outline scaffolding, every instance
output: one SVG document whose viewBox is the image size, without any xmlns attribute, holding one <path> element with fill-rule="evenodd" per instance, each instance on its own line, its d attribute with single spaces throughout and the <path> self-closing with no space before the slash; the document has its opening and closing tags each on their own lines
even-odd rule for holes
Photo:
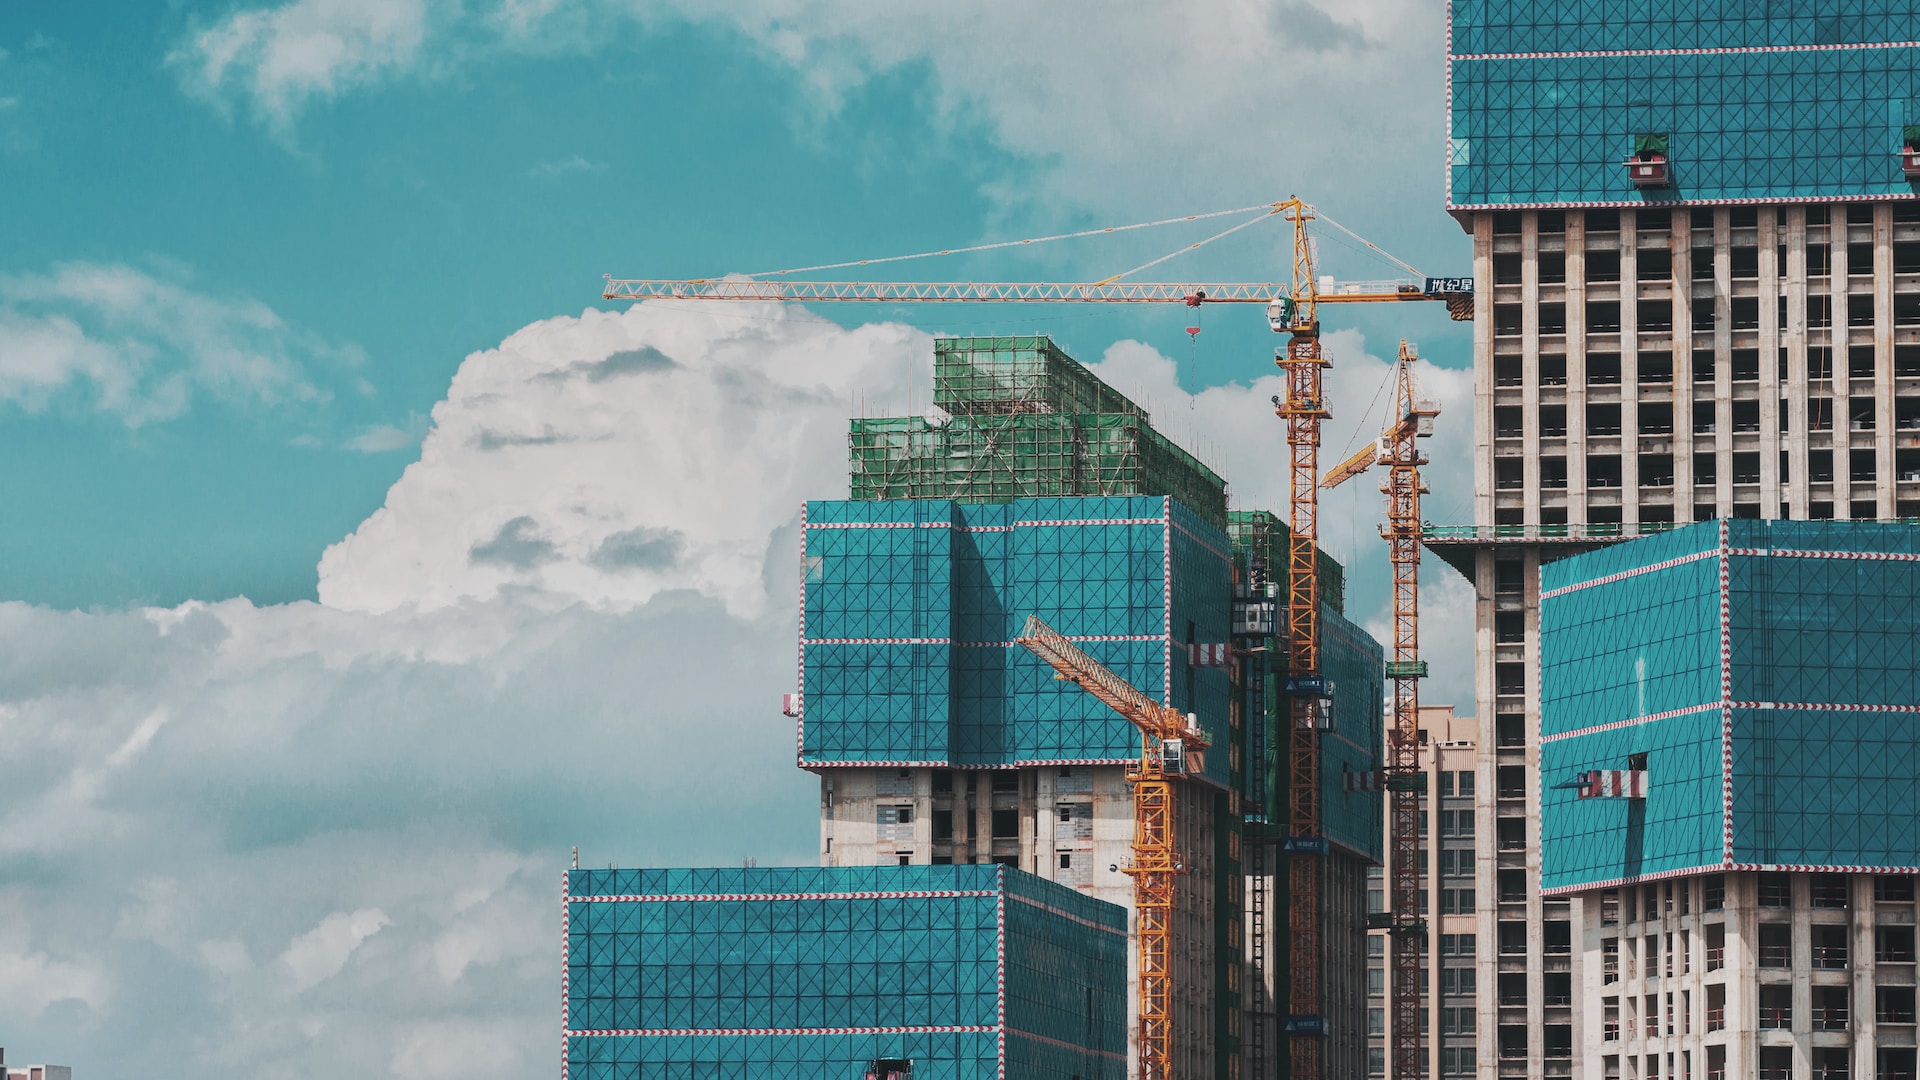
<svg viewBox="0 0 1920 1080">
<path fill-rule="evenodd" d="M 1166 495 L 1174 498 L 1217 528 L 1227 528 L 1226 482 L 1196 458 L 1153 429 L 1148 414 L 1042 337 L 938 338 L 935 344 L 935 402 L 942 414 L 852 420 L 849 437 L 850 497 L 855 500 L 932 499 L 995 504 L 1032 497 Z"/>
<path fill-rule="evenodd" d="M 1000 865 L 572 871 L 566 875 L 563 1076 L 571 1080 L 614 1080 L 653 1075 L 798 1080 L 896 1073 L 920 1080 L 961 1080 L 994 1075 L 1053 1080 L 1124 1080 L 1126 1073 L 1126 911 L 1063 886 Z"/>
<path fill-rule="evenodd" d="M 1066 414 L 1109 413 L 1130 414 L 1147 423 L 1147 413 L 1057 347 L 1048 336 L 1010 336 L 937 338 L 935 342 L 935 405 L 953 415 Z"/>
</svg>

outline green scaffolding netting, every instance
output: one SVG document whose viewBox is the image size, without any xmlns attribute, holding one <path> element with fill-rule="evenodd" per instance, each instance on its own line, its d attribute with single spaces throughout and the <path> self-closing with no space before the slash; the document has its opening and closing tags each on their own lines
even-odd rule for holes
<svg viewBox="0 0 1920 1080">
<path fill-rule="evenodd" d="M 1042 335 L 938 338 L 935 343 L 935 404 L 949 413 L 960 415 L 1127 413 L 1147 422 L 1147 414 Z"/>
<path fill-rule="evenodd" d="M 929 499 L 995 503 L 1030 497 L 1169 495 L 1223 530 L 1227 522 L 1225 482 L 1203 464 L 1153 430 L 1141 414 L 1083 413 L 1078 414 L 999 414 L 956 416 L 942 423 L 918 417 L 854 420 L 850 432 L 850 497 L 855 500 Z"/>
</svg>

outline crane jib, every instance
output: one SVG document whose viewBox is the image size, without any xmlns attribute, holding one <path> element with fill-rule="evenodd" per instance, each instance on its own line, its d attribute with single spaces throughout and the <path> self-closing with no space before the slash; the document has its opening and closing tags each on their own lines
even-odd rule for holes
<svg viewBox="0 0 1920 1080">
<path fill-rule="evenodd" d="M 812 282 L 708 279 L 704 280 L 606 279 L 602 299 L 635 301 L 657 299 L 723 301 L 879 302 L 1176 303 L 1192 306 L 1202 303 L 1264 304 L 1294 295 L 1290 284 L 1269 282 L 1206 283 L 891 282 Z M 1336 283 L 1315 293 L 1321 303 L 1387 302 L 1411 300 L 1454 300 L 1473 296 L 1472 278 L 1430 278 L 1422 282 L 1370 282 Z"/>
</svg>

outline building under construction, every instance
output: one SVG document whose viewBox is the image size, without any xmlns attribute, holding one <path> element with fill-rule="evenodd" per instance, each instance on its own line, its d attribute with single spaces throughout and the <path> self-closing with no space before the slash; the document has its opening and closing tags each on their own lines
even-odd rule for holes
<svg viewBox="0 0 1920 1080">
<path fill-rule="evenodd" d="M 723 881 L 586 876 L 570 878 L 571 955 L 625 957 L 603 974 L 571 959 L 570 1069 L 585 1077 L 641 1075 L 628 1064 L 671 1061 L 722 1076 L 881 1076 L 1090 1078 L 1140 1066 L 1142 1002 L 1134 862 L 1140 850 L 1133 773 L 1143 759 L 1141 730 L 1021 645 L 1033 616 L 1120 680 L 1187 720 L 1199 746 L 1171 791 L 1176 867 L 1167 958 L 1168 1077 L 1189 1080 L 1286 1076 L 1286 875 L 1275 876 L 1287 832 L 1285 571 L 1287 530 L 1271 513 L 1228 513 L 1224 480 L 1152 429 L 1148 415 L 1042 337 L 941 339 L 936 345 L 936 409 L 924 417 L 853 420 L 849 437 L 852 500 L 809 502 L 804 509 L 798 691 L 786 703 L 796 722 L 796 763 L 821 777 L 820 871 L 792 886 L 731 870 Z M 700 1017 L 634 1012 L 629 996 L 656 994 L 675 969 L 649 960 L 648 928 L 671 928 L 688 977 L 705 977 L 710 958 L 758 955 L 769 928 L 793 924 L 802 937 L 870 918 L 905 927 L 920 903 L 941 911 L 951 896 L 985 908 L 1037 897 L 1053 920 L 1054 979 L 1028 987 L 1046 1021 L 933 1022 L 918 1003 L 890 1009 L 884 995 L 851 1012 L 800 990 L 730 1009 L 721 993 Z M 1325 1076 L 1356 1076 L 1366 1069 L 1365 879 L 1381 852 L 1381 796 L 1343 778 L 1381 769 L 1383 651 L 1341 612 L 1341 567 L 1322 555 L 1324 697 L 1331 705 L 1321 733 L 1322 926 Z M 1119 954 L 1069 958 L 1077 940 L 1105 951 L 1111 924 L 1134 933 Z M 816 965 L 841 944 L 795 938 L 795 963 Z M 813 899 L 816 891 L 898 899 L 887 914 L 867 912 L 871 900 Z M 1114 1027 L 1087 996 L 1125 988 Z M 880 965 L 918 962 L 879 943 L 860 947 Z M 630 936 L 611 954 L 582 919 Z M 917 976 L 873 976 L 911 998 Z M 1050 902 L 1046 890 L 1066 890 L 1095 909 Z M 600 989 L 589 1007 L 580 996 L 581 979 Z M 1060 1052 L 1024 1058 L 1036 1041 Z M 973 994 L 943 982 L 934 995 Z"/>
<path fill-rule="evenodd" d="M 1749 1022 L 1743 1008 L 1712 1018 L 1703 986 L 1676 989 L 1668 1033 L 1664 952 L 1654 982 L 1588 983 L 1578 934 L 1593 915 L 1552 882 L 1533 829 L 1569 777 L 1540 767 L 1550 748 L 1543 585 L 1555 559 L 1694 522 L 1728 519 L 1893 519 L 1920 515 L 1920 174 L 1920 48 L 1914 44 L 1915 4 L 1826 0 L 1770 5 L 1578 5 L 1546 0 L 1453 0 L 1448 13 L 1448 209 L 1472 238 L 1476 284 L 1473 524 L 1429 530 L 1428 544 L 1475 584 L 1480 841 L 1478 1030 L 1441 1035 L 1442 1053 L 1477 1046 L 1476 1077 L 1713 1077 L 1734 1029 L 1709 1026 Z M 1796 997 L 1790 1028 L 1759 1038 L 1775 1045 L 1767 1060 L 1728 1058 L 1726 1077 L 1831 1077 L 1831 1034 L 1811 1027 L 1812 998 Z M 1664 922 L 1671 885 L 1655 884 L 1661 918 L 1620 923 L 1622 949 L 1691 931 L 1693 978 L 1707 965 L 1698 928 Z M 1638 1020 L 1633 1039 L 1605 1040 L 1604 997 Z M 1906 1072 L 1857 1056 L 1848 1076 L 1906 1076 Z M 1698 879 L 1673 902 L 1697 921 L 1704 899 Z M 1857 982 L 1852 1031 L 1860 1032 L 1871 987 Z M 1790 895 L 1805 898 L 1813 880 L 1788 868 Z M 1910 1027 L 1876 1029 L 1913 1046 Z M 1659 1036 L 1648 1035 L 1647 1003 L 1660 1014 Z M 1830 712 L 1838 736 L 1857 715 Z M 1526 846 L 1506 850 L 1508 825 Z"/>
<path fill-rule="evenodd" d="M 1920 670 L 1913 659 L 1920 648 L 1920 534 L 1904 524 L 1733 520 L 1702 524 L 1553 563 L 1542 575 L 1542 891 L 1578 899 L 1582 1057 L 1589 1072 L 1621 1076 L 1623 1060 L 1644 1064 L 1640 1075 L 1895 1077 L 1914 1075 L 1914 874 L 1920 870 Z"/>
<path fill-rule="evenodd" d="M 1284 578 L 1286 528 L 1270 513 L 1227 513 L 1225 481 L 1152 429 L 1147 414 L 1042 337 L 948 338 L 936 342 L 935 417 L 854 420 L 849 440 L 853 501 L 810 503 L 806 509 L 799 763 L 822 774 L 822 862 L 831 865 L 1003 862 L 1131 909 L 1134 809 L 1125 771 L 1141 754 L 1134 728 L 1015 644 L 1023 620 L 1035 614 L 1134 686 L 1195 717 L 1214 743 L 1204 771 L 1178 790 L 1177 830 L 1183 866 L 1174 929 L 1174 1077 L 1284 1076 L 1286 1055 L 1273 1004 L 1285 996 L 1285 907 L 1272 879 L 1284 831 L 1285 625 L 1275 625 L 1275 580 Z M 1340 614 L 1341 567 L 1322 556 L 1326 668 L 1335 705 L 1322 765 L 1324 832 L 1329 842 L 1325 927 L 1328 1076 L 1364 1069 L 1364 873 L 1381 852 L 1379 795 L 1345 789 L 1343 774 L 1380 768 L 1381 647 Z"/>
</svg>

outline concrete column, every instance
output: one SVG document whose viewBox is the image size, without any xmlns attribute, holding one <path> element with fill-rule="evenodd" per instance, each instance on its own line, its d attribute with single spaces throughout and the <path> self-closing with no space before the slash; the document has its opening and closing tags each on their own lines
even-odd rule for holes
<svg viewBox="0 0 1920 1080">
<path fill-rule="evenodd" d="M 1637 523 L 1639 519 L 1638 424 L 1638 344 L 1637 303 L 1639 288 L 1637 272 L 1638 218 L 1636 211 L 1622 210 L 1620 227 L 1621 292 L 1620 387 L 1621 405 L 1620 452 L 1622 473 L 1621 508 L 1623 523 Z"/>
<path fill-rule="evenodd" d="M 1850 882 L 1851 891 L 1849 939 L 1849 964 L 1852 977 L 1849 991 L 1850 1033 L 1853 1045 L 1852 1075 L 1862 1077 L 1877 1076 L 1874 1050 L 1877 1042 L 1877 1021 L 1875 983 L 1874 923 L 1875 919 L 1874 878 L 1869 875 L 1853 875 Z"/>
<path fill-rule="evenodd" d="M 1539 405 L 1538 374 L 1540 351 L 1540 290 L 1538 260 L 1538 211 L 1527 210 L 1522 215 L 1521 255 L 1522 348 L 1521 364 L 1524 386 L 1523 414 L 1533 423 L 1526 440 L 1523 463 L 1523 520 L 1530 525 L 1540 522 L 1540 460 L 1537 418 Z"/>
<path fill-rule="evenodd" d="M 973 805 L 971 836 L 972 840 L 971 851 L 973 863 L 987 863 L 991 861 L 992 845 L 992 770 L 983 770 L 972 773 Z M 956 789 L 961 786 L 957 776 Z"/>
<path fill-rule="evenodd" d="M 1873 236 L 1873 280 L 1875 320 L 1873 333 L 1875 418 L 1876 503 L 1878 518 L 1889 519 L 1895 516 L 1896 494 L 1894 459 L 1895 410 L 1893 363 L 1893 312 L 1892 203 L 1875 203 L 1872 208 Z"/>
<path fill-rule="evenodd" d="M 1673 373 L 1672 394 L 1674 419 L 1673 446 L 1676 522 L 1689 522 L 1695 500 L 1694 481 L 1693 388 L 1692 363 L 1693 336 L 1692 321 L 1692 278 L 1693 256 L 1690 210 L 1675 210 L 1673 216 L 1670 238 L 1672 257 L 1673 309 Z"/>
<path fill-rule="evenodd" d="M 1782 329 L 1788 364 L 1787 393 L 1787 414 L 1781 427 L 1790 464 L 1789 475 L 1786 479 L 1786 494 L 1790 517 L 1803 520 L 1809 516 L 1808 404 L 1806 211 L 1804 205 L 1787 207 L 1787 261 L 1785 279 L 1787 323 Z"/>
<path fill-rule="evenodd" d="M 1527 1076 L 1544 1076 L 1544 1049 L 1542 987 L 1542 945 L 1543 899 L 1540 894 L 1541 848 L 1537 841 L 1540 799 L 1539 750 L 1539 610 L 1540 548 L 1527 548 L 1524 573 L 1526 614 L 1524 666 L 1529 735 L 1525 764 L 1525 813 L 1535 842 L 1527 845 L 1525 873 L 1527 886 L 1526 919 L 1528 930 L 1527 971 L 1528 996 L 1527 1017 L 1528 1045 Z M 1574 520 L 1584 520 L 1584 502 L 1579 509 L 1582 517 Z"/>
<path fill-rule="evenodd" d="M 1055 772 L 1045 767 L 1031 770 L 1035 786 L 1033 798 L 1022 817 L 1023 862 L 1037 875 L 1053 881 L 1058 877 L 1058 860 L 1054 857 L 1055 785 Z"/>
<path fill-rule="evenodd" d="M 1796 1075 L 1807 1075 L 1811 1066 L 1811 934 L 1810 877 L 1803 873 L 1794 873 L 1791 880 L 1792 974 L 1792 1030 L 1795 1039 Z"/>
<path fill-rule="evenodd" d="M 1782 274 L 1778 259 L 1780 232 L 1775 207 L 1761 207 L 1758 211 L 1759 311 L 1760 455 L 1760 517 L 1768 520 L 1778 518 L 1783 489 L 1779 466 L 1781 419 L 1779 415 L 1779 397 L 1781 386 L 1778 367 L 1781 336 L 1779 313 Z"/>
<path fill-rule="evenodd" d="M 1727 207 L 1714 209 L 1714 288 L 1715 321 L 1713 336 L 1715 371 L 1716 506 L 1719 517 L 1731 517 L 1733 504 L 1731 452 L 1731 317 L 1730 216 Z"/>
<path fill-rule="evenodd" d="M 1588 498 L 1585 436 L 1587 326 L 1585 322 L 1586 286 L 1585 257 L 1587 238 L 1583 211 L 1566 211 L 1566 360 L 1567 384 L 1565 388 L 1568 522 L 1578 524 L 1586 523 Z"/>
<path fill-rule="evenodd" d="M 1829 243 L 1831 270 L 1832 345 L 1833 473 L 1835 517 L 1843 520 L 1851 518 L 1850 448 L 1851 444 L 1851 396 L 1857 392 L 1850 380 L 1849 313 L 1847 299 L 1849 275 L 1848 252 L 1849 220 L 1846 204 L 1835 204 L 1830 208 Z"/>
<path fill-rule="evenodd" d="M 1476 298 L 1473 326 L 1475 367 L 1475 394 L 1474 517 L 1477 524 L 1490 525 L 1494 524 L 1493 405 L 1493 337 L 1494 323 L 1491 298 L 1494 294 L 1492 263 L 1492 214 L 1480 213 L 1473 217 L 1474 270 Z M 1529 413 L 1529 421 L 1537 439 L 1537 416 Z"/>
<path fill-rule="evenodd" d="M 1758 1005 L 1755 944 L 1757 932 L 1756 877 L 1750 873 L 1726 873 L 1725 879 L 1726 998 L 1726 1075 L 1730 1080 L 1757 1076 L 1757 1009 Z"/>
<path fill-rule="evenodd" d="M 1489 855 L 1484 845 L 1497 844 L 1496 778 L 1498 756 L 1494 635 L 1496 582 L 1495 550 L 1488 546 L 1475 552 L 1475 697 L 1481 748 L 1476 771 L 1475 820 L 1476 844 L 1476 991 L 1491 996 L 1497 989 L 1497 853 Z M 1490 1080 L 1497 1075 L 1497 1004 L 1476 1009 L 1477 1073 L 1481 1080 Z M 1437 833 L 1438 818 L 1429 812 L 1429 834 Z M 1437 907 L 1429 917 L 1439 919 Z"/>
</svg>

